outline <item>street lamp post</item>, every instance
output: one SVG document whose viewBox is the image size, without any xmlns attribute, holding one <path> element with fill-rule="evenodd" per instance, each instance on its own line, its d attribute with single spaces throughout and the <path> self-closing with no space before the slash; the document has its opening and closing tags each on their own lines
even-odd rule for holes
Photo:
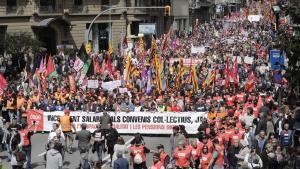
<svg viewBox="0 0 300 169">
<path fill-rule="evenodd" d="M 127 9 L 164 9 L 168 8 L 170 11 L 170 6 L 154 6 L 146 7 L 148 6 L 144 6 L 142 7 L 112 7 L 101 12 L 93 19 L 88 28 L 88 33 L 87 33 L 85 38 L 87 42 L 88 41 L 89 41 L 91 29 L 95 21 L 102 15 L 106 13 L 111 11 L 112 10 Z"/>
</svg>

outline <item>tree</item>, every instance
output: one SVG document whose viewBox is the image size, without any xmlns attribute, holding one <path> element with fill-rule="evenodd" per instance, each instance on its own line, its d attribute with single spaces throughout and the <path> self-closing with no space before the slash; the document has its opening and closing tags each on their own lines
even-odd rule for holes
<svg viewBox="0 0 300 169">
<path fill-rule="evenodd" d="M 16 33 L 10 33 L 6 34 L 4 41 L 4 48 L 7 54 L 10 54 L 15 57 L 23 56 L 25 54 L 30 52 L 34 54 L 34 55 L 38 53 L 39 53 L 41 44 L 37 39 L 33 38 L 31 34 L 28 32 L 20 32 Z"/>
<path fill-rule="evenodd" d="M 279 29 L 278 31 L 278 35 L 276 44 L 283 50 L 286 52 L 286 56 L 289 60 L 289 63 L 286 74 L 288 78 L 289 82 L 289 86 L 291 90 L 292 90 L 300 85 L 300 41 L 299 37 L 295 36 L 294 36 L 286 29 Z M 295 9 L 294 7 L 290 7 L 285 10 L 291 17 L 294 24 L 298 24 L 300 20 L 300 9 Z"/>
</svg>

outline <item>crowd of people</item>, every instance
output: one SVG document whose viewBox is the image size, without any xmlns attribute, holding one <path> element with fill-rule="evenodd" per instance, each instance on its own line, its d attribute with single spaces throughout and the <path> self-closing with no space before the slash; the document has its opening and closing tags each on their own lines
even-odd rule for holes
<svg viewBox="0 0 300 169">
<path fill-rule="evenodd" d="M 39 109 L 45 111 L 64 111 L 65 115 L 61 117 L 58 122 L 53 124 L 53 129 L 49 135 L 45 157 L 47 169 L 61 168 L 66 152 L 72 154 L 73 132 L 75 132 L 81 159 L 80 168 L 86 168 L 90 165 L 88 157 L 90 149 L 99 156 L 92 167 L 101 168 L 103 153 L 109 153 L 111 164 L 115 169 L 127 169 L 131 163 L 134 169 L 143 169 L 149 166 L 154 169 L 171 168 L 212 168 L 216 169 L 220 168 L 291 168 L 295 169 L 300 167 L 300 110 L 297 98 L 288 91 L 284 68 L 289 64 L 277 65 L 276 70 L 270 68 L 269 51 L 275 48 L 274 41 L 276 34 L 273 24 L 275 18 L 269 2 L 263 1 L 258 2 L 254 1 L 237 16 L 228 17 L 227 20 L 216 20 L 203 24 L 196 22 L 192 32 L 178 32 L 170 28 L 168 33 L 160 38 L 152 37 L 152 41 L 148 43 L 141 39 L 133 44 L 133 49 L 126 49 L 128 45 L 125 39 L 120 46 L 120 52 L 113 52 L 111 48 L 99 54 L 92 53 L 83 46 L 76 55 L 41 56 L 34 59 L 26 58 L 26 65 L 24 71 L 17 75 L 7 75 L 7 86 L 0 97 L 2 118 L 1 123 L 2 148 L 8 152 L 8 159 L 14 169 L 31 168 L 31 137 L 36 131 L 35 123 L 29 126 L 25 123 L 27 109 Z M 124 140 L 113 126 L 110 116 L 106 112 L 110 111 L 119 112 L 207 112 L 207 118 L 202 121 L 196 136 L 189 135 L 182 125 L 174 126 L 170 142 L 157 145 L 157 150 L 149 150 L 141 135 L 137 134 L 129 150 L 124 144 Z M 81 124 L 81 130 L 77 132 L 69 115 L 69 111 L 104 112 L 97 130 L 92 133 L 86 129 L 86 124 Z M 82 58 L 85 54 L 92 62 L 86 72 L 75 69 L 77 60 Z M 104 87 L 102 83 L 121 80 L 121 85 L 111 90 Z M 262 16 L 259 22 L 251 22 L 246 18 L 250 14 L 257 14 Z M 51 62 L 55 63 L 55 76 L 51 76 L 45 71 Z M 99 88 L 88 88 L 87 80 L 98 80 Z M 146 157 L 147 153 L 153 153 L 153 162 L 149 165 Z M 193 47 L 199 47 L 202 51 L 192 52 Z M 280 71 L 280 78 L 274 75 Z M 145 46 L 150 46 L 149 51 L 145 50 Z M 170 147 L 168 151 L 163 148 Z"/>
</svg>

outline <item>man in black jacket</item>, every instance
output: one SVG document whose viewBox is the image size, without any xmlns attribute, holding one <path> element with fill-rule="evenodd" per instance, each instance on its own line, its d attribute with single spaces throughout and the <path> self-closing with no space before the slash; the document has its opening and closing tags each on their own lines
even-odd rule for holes
<svg viewBox="0 0 300 169">
<path fill-rule="evenodd" d="M 239 141 L 238 140 L 234 140 L 234 144 L 231 146 L 229 148 L 227 156 L 229 163 L 229 165 L 230 169 L 235 169 L 237 168 L 237 164 L 238 160 L 236 157 L 236 154 L 239 154 L 240 149 L 241 149 L 239 145 Z"/>
<path fill-rule="evenodd" d="M 265 131 L 263 130 L 262 130 L 258 133 L 260 134 L 256 136 L 254 140 L 254 148 L 255 148 L 258 155 L 260 155 L 264 152 L 266 144 L 267 144 L 267 140 L 265 135 Z"/>
</svg>

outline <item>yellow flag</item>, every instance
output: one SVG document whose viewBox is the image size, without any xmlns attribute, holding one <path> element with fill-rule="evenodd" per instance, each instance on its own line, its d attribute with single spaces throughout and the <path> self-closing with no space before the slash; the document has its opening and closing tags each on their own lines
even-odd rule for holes
<svg viewBox="0 0 300 169">
<path fill-rule="evenodd" d="M 86 53 L 89 54 L 92 52 L 92 46 L 90 42 L 87 42 L 85 45 Z"/>
<path fill-rule="evenodd" d="M 113 48 L 111 43 L 109 43 L 108 54 L 110 57 L 113 52 Z"/>
<path fill-rule="evenodd" d="M 124 75 L 125 79 L 125 83 L 127 84 L 129 80 L 130 75 L 130 71 L 131 67 L 130 69 L 131 63 L 131 54 L 129 51 L 126 59 L 127 60 L 126 63 Z"/>
</svg>

